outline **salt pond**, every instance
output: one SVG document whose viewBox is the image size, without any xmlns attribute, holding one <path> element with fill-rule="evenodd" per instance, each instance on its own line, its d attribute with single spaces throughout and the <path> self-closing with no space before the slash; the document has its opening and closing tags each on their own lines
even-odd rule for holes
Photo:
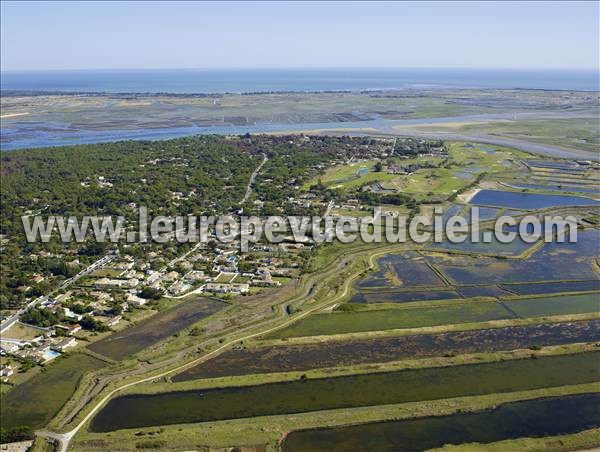
<svg viewBox="0 0 600 452">
<path fill-rule="evenodd" d="M 578 206 L 599 205 L 600 201 L 584 197 L 546 194 L 528 193 L 514 192 L 494 190 L 482 190 L 475 195 L 471 200 L 471 204 L 501 207 L 505 207 L 521 209 L 539 209 L 551 207 L 570 206 Z"/>
<path fill-rule="evenodd" d="M 136 428 L 169 424 L 191 423 L 281 414 L 289 414 L 330 409 L 359 407 L 518 391 L 550 387 L 595 382 L 600 376 L 600 368 L 597 364 L 600 353 L 578 354 L 467 365 L 348 376 L 340 377 L 289 381 L 251 386 L 180 391 L 154 394 L 124 395 L 111 400 L 92 420 L 90 427 L 91 432 L 105 432 L 127 428 Z"/>
<path fill-rule="evenodd" d="M 294 452 L 363 450 L 404 452 L 435 449 L 448 444 L 477 443 L 487 443 L 523 437 L 538 437 L 564 435 L 600 426 L 600 394 L 595 393 L 516 402 L 505 404 L 496 409 L 466 414 L 461 414 L 388 422 L 371 423 L 344 427 L 295 431 L 288 435 L 283 443 L 282 448 L 284 452 Z"/>
</svg>

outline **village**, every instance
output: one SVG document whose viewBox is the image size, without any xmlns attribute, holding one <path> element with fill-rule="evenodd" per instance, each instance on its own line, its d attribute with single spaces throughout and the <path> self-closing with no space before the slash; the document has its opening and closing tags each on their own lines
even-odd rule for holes
<svg viewBox="0 0 600 452">
<path fill-rule="evenodd" d="M 16 290 L 27 295 L 23 300 L 24 307 L 2 319 L 0 347 L 0 378 L 9 382 L 16 375 L 38 365 L 43 366 L 61 355 L 86 346 L 128 326 L 159 309 L 159 302 L 170 301 L 174 303 L 191 295 L 212 297 L 230 301 L 238 298 L 251 296 L 282 287 L 301 276 L 316 244 L 312 238 L 299 239 L 287 231 L 282 243 L 259 242 L 251 246 L 248 252 L 242 252 L 239 239 L 224 243 L 217 240 L 217 232 L 213 226 L 207 239 L 182 250 L 173 245 L 165 247 L 160 244 L 135 245 L 125 244 L 104 251 L 99 260 L 91 261 L 69 247 L 54 253 L 42 249 L 28 258 L 35 260 L 54 260 L 67 269 L 61 281 L 60 275 L 31 273 Z M 377 180 L 382 175 L 410 174 L 430 164 L 428 159 L 438 162 L 447 160 L 447 148 L 442 141 L 379 139 L 358 147 L 349 160 L 340 156 L 314 166 L 324 179 L 314 179 L 303 186 L 294 177 L 284 183 L 295 190 L 294 196 L 288 196 L 276 210 L 281 216 L 299 212 L 321 215 L 334 221 L 346 217 L 360 217 L 373 214 L 371 195 L 380 192 L 396 191 L 381 188 Z M 255 192 L 250 202 L 231 211 L 230 215 L 254 214 L 265 217 L 265 202 L 258 194 L 260 188 L 275 183 L 268 175 L 262 175 L 259 181 L 250 180 L 246 197 Z M 402 195 L 393 195 L 388 204 L 382 204 L 382 217 L 409 213 Z M 101 174 L 80 181 L 83 187 L 94 185 L 109 191 L 114 188 L 114 181 Z M 351 195 L 343 194 L 332 199 L 323 182 L 334 188 L 358 182 L 363 184 Z M 171 201 L 175 205 L 196 195 L 192 192 L 171 191 Z M 187 165 L 180 158 L 146 160 L 145 165 L 158 165 L 164 161 L 176 165 Z M 126 208 L 136 215 L 139 211 L 139 204 L 131 201 Z M 324 237 L 332 237 L 333 230 L 324 230 Z M 414 156 L 427 157 L 415 164 Z M 309 137 L 303 137 L 298 142 L 306 142 Z"/>
<path fill-rule="evenodd" d="M 239 241 L 223 244 L 212 240 L 208 243 L 199 243 L 191 251 L 156 268 L 153 262 L 160 262 L 156 252 L 151 251 L 143 259 L 116 252 L 90 272 L 51 296 L 41 297 L 18 317 L 3 320 L 3 329 L 0 344 L 0 377 L 6 382 L 16 371 L 25 372 L 32 366 L 46 364 L 62 354 L 93 341 L 112 331 L 123 329 L 131 323 L 126 320 L 135 313 L 153 307 L 158 300 L 178 300 L 195 294 L 229 300 L 235 296 L 247 296 L 260 293 L 269 288 L 278 288 L 300 275 L 300 253 L 311 249 L 313 245 L 287 242 L 275 245 L 258 244 L 244 254 L 240 253 Z M 44 275 L 33 275 L 32 283 L 42 283 Z"/>
<path fill-rule="evenodd" d="M 56 275 L 39 272 L 28 275 L 15 290 L 25 295 L 21 309 L 2 319 L 0 350 L 3 378 L 10 377 L 14 369 L 5 357 L 12 357 L 25 369 L 33 363 L 42 365 L 69 351 L 111 331 L 123 329 L 129 324 L 125 319 L 138 310 L 146 309 L 162 299 L 179 299 L 195 294 L 227 299 L 239 296 L 250 296 L 270 288 L 278 288 L 301 275 L 303 262 L 316 243 L 310 238 L 299 241 L 290 234 L 280 244 L 257 243 L 246 253 L 240 252 L 240 242 L 220 243 L 216 240 L 216 231 L 212 229 L 206 242 L 197 244 L 183 253 L 174 246 L 169 249 L 160 246 L 132 247 L 126 245 L 106 251 L 98 261 L 90 261 L 68 249 L 53 253 L 43 249 L 28 257 L 34 261 L 53 260 L 65 269 Z M 380 139 L 357 147 L 349 161 L 341 157 L 315 165 L 318 172 L 329 171 L 334 182 L 353 181 L 383 171 L 388 174 L 409 173 L 420 168 L 409 158 L 415 155 L 445 157 L 448 153 L 442 141 Z M 302 187 L 295 178 L 285 182 L 298 192 L 284 200 L 277 212 L 283 214 L 294 212 L 312 213 L 336 220 L 346 216 L 363 216 L 372 212 L 370 200 L 344 196 L 332 200 L 317 180 L 312 181 L 317 185 Z M 114 181 L 101 173 L 81 180 L 81 187 L 96 186 L 107 192 L 114 188 Z M 251 214 L 264 216 L 265 201 L 255 194 L 248 205 L 248 213 L 241 207 L 232 211 L 232 215 Z M 171 201 L 175 205 L 196 195 L 192 192 L 171 191 Z M 173 164 L 188 165 L 180 158 L 146 160 L 145 165 Z M 390 204 L 382 215 L 395 216 L 405 210 Z M 366 183 L 358 193 L 377 192 L 377 184 Z M 137 216 L 140 206 L 135 202 L 130 202 L 126 208 Z M 264 187 L 274 183 L 266 174 L 258 183 Z M 256 182 L 251 179 L 245 199 L 251 194 Z M 36 211 L 28 210 L 24 214 L 35 215 Z M 398 159 L 393 163 L 389 158 L 392 154 Z M 305 143 L 309 138 L 303 137 L 298 142 Z M 387 160 L 385 169 L 381 162 Z M 2 245 L 9 240 L 2 238 Z M 66 279 L 59 279 L 62 272 Z"/>
</svg>

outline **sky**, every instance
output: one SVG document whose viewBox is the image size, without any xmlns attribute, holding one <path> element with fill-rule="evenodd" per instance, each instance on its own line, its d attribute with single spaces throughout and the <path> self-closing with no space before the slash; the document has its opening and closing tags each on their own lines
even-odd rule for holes
<svg viewBox="0 0 600 452">
<path fill-rule="evenodd" d="M 599 2 L 331 2 L 47 2 L 16 2 L 3 0 L 1 4 L 1 50 L 1 70 L 223 68 L 429 67 L 482 68 L 599 69 Z"/>
</svg>

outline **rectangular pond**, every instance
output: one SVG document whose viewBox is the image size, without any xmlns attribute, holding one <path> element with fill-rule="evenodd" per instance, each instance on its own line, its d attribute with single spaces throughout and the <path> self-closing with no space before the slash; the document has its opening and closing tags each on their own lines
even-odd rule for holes
<svg viewBox="0 0 600 452">
<path fill-rule="evenodd" d="M 500 297 L 509 295 L 513 295 L 509 292 L 503 289 L 499 286 L 495 285 L 476 285 L 474 286 L 459 286 L 458 291 L 462 296 L 466 298 L 473 297 Z"/>
<path fill-rule="evenodd" d="M 383 287 L 390 288 L 398 288 L 416 286 L 437 286 L 444 285 L 444 282 L 428 264 L 426 259 L 418 253 L 410 251 L 402 254 L 389 254 L 378 259 L 377 264 L 379 269 L 357 283 L 356 287 L 360 289 L 371 289 Z"/>
<path fill-rule="evenodd" d="M 498 255 L 516 256 L 521 254 L 533 246 L 533 243 L 527 243 L 518 236 L 515 240 L 509 243 L 502 243 L 496 237 L 493 230 L 488 230 L 484 229 L 479 231 L 479 237 L 477 242 L 471 240 L 470 236 L 460 243 L 454 243 L 446 239 L 441 242 L 431 244 L 429 248 L 436 251 L 443 250 L 458 251 L 466 253 L 474 253 Z M 484 242 L 484 235 L 489 235 L 491 239 L 489 242 Z M 509 228 L 504 229 L 509 230 Z"/>
<path fill-rule="evenodd" d="M 497 217 L 500 211 L 500 209 L 491 207 L 480 207 L 479 210 L 479 215 L 480 221 L 490 220 L 495 218 Z"/>
<path fill-rule="evenodd" d="M 558 161 L 536 160 L 524 160 L 530 166 L 542 168 L 559 169 L 574 169 L 580 167 L 577 163 L 570 161 Z"/>
<path fill-rule="evenodd" d="M 415 291 L 393 292 L 395 291 L 367 291 L 366 290 L 354 294 L 350 300 L 350 303 L 370 304 L 377 303 L 400 303 L 417 301 L 438 300 L 462 298 L 460 294 L 453 290 L 437 290 Z"/>
<path fill-rule="evenodd" d="M 359 407 L 518 391 L 541 388 L 594 382 L 600 378 L 599 352 L 479 364 L 327 378 L 289 381 L 252 386 L 167 392 L 155 394 L 125 395 L 111 400 L 91 421 L 90 428 L 91 432 L 107 432 L 122 429 L 185 423 L 192 423 L 270 415 L 289 414 L 331 409 Z"/>
<path fill-rule="evenodd" d="M 517 183 L 512 183 L 512 182 L 508 185 L 513 188 L 522 189 L 544 190 L 547 191 L 572 192 L 590 194 L 596 195 L 600 195 L 600 189 L 596 188 L 584 188 L 575 187 L 559 184 L 551 184 L 547 185 L 539 184 Z"/>
<path fill-rule="evenodd" d="M 173 381 L 184 381 L 202 378 L 304 370 L 329 367 L 387 362 L 421 357 L 497 351 L 585 342 L 593 342 L 600 339 L 600 320 L 566 323 L 543 324 L 430 334 L 418 334 L 370 339 L 361 339 L 259 347 L 246 350 L 230 350 L 200 365 L 191 368 L 173 377 Z"/>
<path fill-rule="evenodd" d="M 514 402 L 505 404 L 496 409 L 464 414 L 362 424 L 352 426 L 294 431 L 287 435 L 282 445 L 282 451 L 287 452 L 345 451 L 358 450 L 408 452 L 436 449 L 447 444 L 480 443 L 488 443 L 511 439 L 565 435 L 589 429 L 600 427 L 600 393 L 591 393 Z"/>
<path fill-rule="evenodd" d="M 551 207 L 570 206 L 580 206 L 599 205 L 600 201 L 585 197 L 547 194 L 528 193 L 491 190 L 488 189 L 479 191 L 471 200 L 471 204 L 498 207 L 505 207 L 521 209 L 539 209 Z"/>
<path fill-rule="evenodd" d="M 543 283 L 513 284 L 504 284 L 500 286 L 504 289 L 519 295 L 527 295 L 552 293 L 573 292 L 600 291 L 600 280 L 588 280 L 586 281 L 564 281 Z"/>
<path fill-rule="evenodd" d="M 560 243 L 554 242 L 545 244 L 528 259 L 501 259 L 489 257 L 449 256 L 442 259 L 435 256 L 429 256 L 429 261 L 447 278 L 457 284 L 462 285 L 493 284 L 503 284 L 530 282 L 545 282 L 577 280 L 593 280 L 598 279 L 597 265 L 595 261 L 598 256 L 598 243 L 600 243 L 600 232 L 596 229 L 578 231 L 577 238 L 577 243 Z"/>
<path fill-rule="evenodd" d="M 142 350 L 163 340 L 177 332 L 219 311 L 228 305 L 224 302 L 214 299 L 199 297 L 188 301 L 180 302 L 174 306 L 123 330 L 90 345 L 88 349 L 115 360 L 119 360 L 129 357 Z"/>
<path fill-rule="evenodd" d="M 566 187 L 579 188 L 586 188 L 593 187 L 597 185 L 597 180 L 592 179 L 576 178 L 569 178 L 557 176 L 535 175 L 529 178 L 529 183 L 542 184 L 549 184 L 562 185 Z"/>
</svg>

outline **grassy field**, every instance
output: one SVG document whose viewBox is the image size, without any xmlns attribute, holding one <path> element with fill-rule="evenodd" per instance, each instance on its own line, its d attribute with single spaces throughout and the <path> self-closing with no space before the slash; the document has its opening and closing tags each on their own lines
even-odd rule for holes
<svg viewBox="0 0 600 452">
<path fill-rule="evenodd" d="M 2 426 L 6 428 L 26 425 L 36 428 L 42 427 L 50 421 L 73 394 L 81 377 L 87 372 L 99 369 L 105 366 L 104 362 L 85 354 L 76 353 L 69 356 L 59 358 L 46 369 L 22 384 L 17 386 L 2 396 L 0 417 Z"/>
<path fill-rule="evenodd" d="M 406 307 L 395 305 L 391 307 L 371 309 L 361 306 L 343 306 L 347 311 L 314 314 L 288 327 L 273 333 L 266 338 L 270 339 L 341 334 L 395 329 L 427 327 L 444 325 L 472 323 L 514 318 L 515 314 L 523 318 L 529 318 L 599 312 L 600 308 L 599 294 L 595 293 L 577 295 L 551 296 L 496 302 L 463 302 L 457 301 L 427 304 L 416 307 L 412 306 Z"/>
<path fill-rule="evenodd" d="M 116 333 L 112 334 L 89 346 L 90 350 L 115 360 L 119 360 L 130 357 L 144 349 L 160 342 L 181 330 L 194 324 L 226 307 L 226 304 L 215 299 L 195 296 L 189 298 L 184 301 L 171 303 L 172 306 L 153 316 Z"/>
<path fill-rule="evenodd" d="M 529 141 L 576 148 L 592 151 L 596 151 L 600 145 L 600 137 L 598 123 L 596 119 L 590 117 L 586 119 L 581 118 L 575 119 L 551 119 L 507 121 L 497 122 L 465 123 L 453 123 L 419 126 L 419 130 L 454 131 L 469 134 L 488 134 Z"/>
<path fill-rule="evenodd" d="M 569 314 L 591 313 L 600 311 L 600 294 L 596 293 L 591 294 L 573 295 L 569 295 L 554 297 L 543 297 L 503 302 L 521 317 L 532 317 Z"/>
<path fill-rule="evenodd" d="M 388 174 L 386 167 L 380 173 L 374 170 L 376 161 L 352 162 L 331 167 L 322 175 L 305 184 L 305 189 L 320 181 L 328 187 L 335 188 L 353 189 L 368 183 L 380 182 L 384 189 L 408 193 L 418 199 L 424 199 L 430 196 L 450 196 L 473 181 L 481 172 L 498 173 L 504 173 L 511 169 L 511 161 L 528 155 L 515 150 L 498 147 L 487 148 L 481 145 L 461 143 L 451 143 L 448 158 L 433 156 L 404 159 L 398 160 L 399 165 L 420 164 L 426 163 L 438 166 L 434 168 L 422 168 L 411 174 Z"/>
<path fill-rule="evenodd" d="M 362 162 L 354 162 L 334 166 L 325 171 L 325 173 L 319 177 L 306 183 L 304 187 L 306 189 L 320 181 L 325 185 L 329 187 L 340 188 L 353 188 L 369 182 L 381 182 L 391 180 L 395 177 L 385 172 L 376 172 L 374 168 L 378 160 L 369 160 Z"/>
<path fill-rule="evenodd" d="M 500 304 L 492 302 L 486 303 L 454 303 L 437 304 L 430 307 L 426 306 L 413 308 L 400 308 L 368 310 L 353 312 L 335 312 L 312 315 L 286 328 L 271 334 L 268 338 L 279 338 L 326 335 L 385 330 L 389 329 L 412 328 L 449 324 L 477 322 L 510 318 L 514 316 Z"/>
<path fill-rule="evenodd" d="M 215 281 L 217 283 L 230 283 L 234 279 L 236 275 L 235 274 L 231 274 L 221 273 L 217 278 Z M 243 282 L 241 281 L 237 281 L 236 279 L 236 282 Z"/>
<path fill-rule="evenodd" d="M 1 335 L 3 338 L 7 338 L 19 340 L 31 340 L 37 337 L 41 336 L 46 333 L 39 329 L 20 323 L 16 323 Z"/>
</svg>

